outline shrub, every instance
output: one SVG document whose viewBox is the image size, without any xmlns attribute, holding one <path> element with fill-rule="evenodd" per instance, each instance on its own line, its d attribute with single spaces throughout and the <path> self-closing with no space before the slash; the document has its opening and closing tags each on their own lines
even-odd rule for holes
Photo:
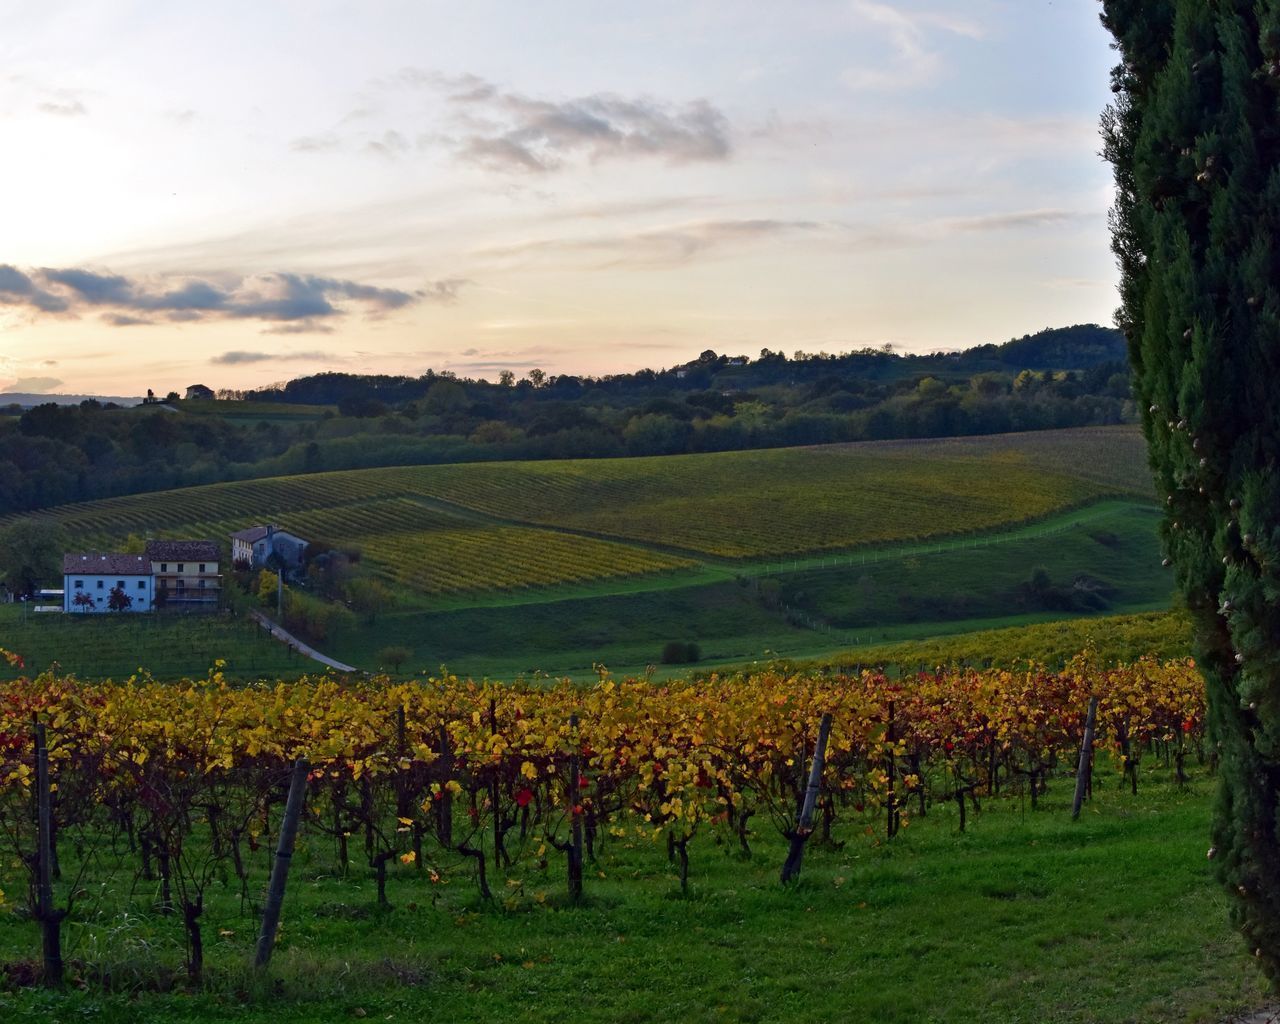
<svg viewBox="0 0 1280 1024">
<path fill-rule="evenodd" d="M 662 664 L 687 664 L 699 661 L 701 654 L 699 645 L 695 642 L 675 641 L 667 642 L 662 651 L 661 660 Z"/>
</svg>

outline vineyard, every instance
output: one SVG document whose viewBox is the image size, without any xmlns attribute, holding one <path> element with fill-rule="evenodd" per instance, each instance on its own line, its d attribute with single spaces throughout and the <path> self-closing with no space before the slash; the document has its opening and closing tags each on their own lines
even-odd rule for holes
<svg viewBox="0 0 1280 1024">
<path fill-rule="evenodd" d="M 893 667 L 908 672 L 934 666 L 966 664 L 1012 668 L 1031 663 L 1061 667 L 1085 647 L 1093 649 L 1100 663 L 1110 665 L 1136 660 L 1154 650 L 1166 658 L 1189 657 L 1191 644 L 1191 624 L 1183 612 L 1151 612 L 1088 619 L 1074 619 L 974 632 L 934 639 L 870 645 L 798 665 L 801 670 L 829 670 L 861 664 Z"/>
<path fill-rule="evenodd" d="M 663 684 L 604 678 L 589 688 L 480 685 L 448 678 L 398 685 L 317 680 L 233 690 L 215 673 L 201 683 L 86 684 L 51 675 L 4 684 L 0 692 L 0 834 L 9 847 L 0 878 L 11 899 L 39 888 L 42 843 L 65 877 L 29 910 L 47 938 L 73 926 L 97 935 L 80 874 L 91 868 L 102 886 L 173 913 L 173 927 L 185 937 L 187 976 L 200 983 L 207 928 L 226 929 L 235 923 L 206 919 L 205 906 L 227 906 L 218 893 L 239 892 L 242 905 L 263 885 L 295 759 L 307 758 L 301 835 L 313 858 L 327 848 L 333 871 L 370 877 L 372 889 L 352 888 L 352 898 L 385 908 L 390 877 L 417 877 L 425 901 L 443 884 L 474 886 L 475 898 L 536 912 L 546 893 L 525 906 L 521 881 L 533 870 L 563 878 L 555 905 L 590 894 L 593 864 L 616 844 L 654 845 L 687 893 L 692 869 L 718 845 L 749 861 L 758 845 L 789 841 L 792 853 L 850 842 L 892 845 L 909 826 L 950 809 L 958 829 L 1009 800 L 1033 812 L 1056 778 L 1073 776 L 1094 698 L 1099 773 L 1115 772 L 1124 790 L 1139 801 L 1143 764 L 1160 763 L 1180 786 L 1213 757 L 1204 740 L 1201 683 L 1192 663 L 1147 660 L 1104 670 L 1082 655 L 1061 671 L 953 670 L 894 680 L 869 672 L 853 677 L 761 675 Z M 32 812 L 41 774 L 33 723 L 47 734 L 51 828 L 39 830 Z M 1096 775 L 1090 766 L 1080 778 L 1087 793 Z"/>
<path fill-rule="evenodd" d="M 152 536 L 222 536 L 256 522 L 271 521 L 308 537 L 364 548 L 381 574 L 423 594 L 468 593 L 665 572 L 701 559 L 745 559 L 839 550 L 992 530 L 1048 515 L 1110 495 L 1147 496 L 1141 439 L 1131 428 L 1098 428 L 942 441 L 896 442 L 654 458 L 408 467 L 325 473 L 220 484 L 64 506 L 31 517 L 61 526 L 84 544 L 105 547 L 131 533 Z"/>
</svg>

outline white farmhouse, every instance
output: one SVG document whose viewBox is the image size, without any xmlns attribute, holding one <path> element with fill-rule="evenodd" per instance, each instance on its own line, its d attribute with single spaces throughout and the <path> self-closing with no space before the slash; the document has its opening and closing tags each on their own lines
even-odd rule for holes
<svg viewBox="0 0 1280 1024">
<path fill-rule="evenodd" d="M 99 613 L 108 611 L 111 591 L 118 589 L 129 598 L 128 605 L 120 610 L 131 612 L 151 612 L 154 606 L 154 579 L 148 559 L 141 555 L 113 554 L 66 554 L 63 561 L 63 611 L 70 613 Z"/>
<path fill-rule="evenodd" d="M 251 527 L 232 534 L 232 563 L 246 563 L 253 568 L 264 568 L 273 554 L 278 557 L 287 571 L 296 572 L 305 565 L 308 541 L 273 525 Z"/>
</svg>

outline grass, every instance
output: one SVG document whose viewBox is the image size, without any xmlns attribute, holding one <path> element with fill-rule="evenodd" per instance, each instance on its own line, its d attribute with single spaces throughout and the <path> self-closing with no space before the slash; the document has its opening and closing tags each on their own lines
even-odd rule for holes
<svg viewBox="0 0 1280 1024">
<path fill-rule="evenodd" d="M 1151 507 L 1111 501 L 1017 533 L 965 543 L 942 542 L 873 551 L 843 560 L 832 558 L 750 566 L 741 573 L 694 569 L 562 586 L 438 598 L 430 603 L 408 602 L 338 631 L 319 647 L 327 654 L 369 670 L 381 667 L 377 653 L 389 646 L 405 646 L 414 653 L 404 669 L 437 670 L 442 664 L 463 675 L 508 679 L 536 672 L 590 679 L 598 662 L 620 673 L 644 673 L 671 639 L 699 643 L 703 670 L 778 659 L 818 658 L 843 664 L 909 659 L 911 664 L 941 658 L 943 648 L 975 662 L 998 655 L 999 637 L 939 642 L 938 634 L 959 634 L 1080 617 L 1081 611 L 1047 608 L 1021 589 L 1036 567 L 1045 567 L 1055 588 L 1069 593 L 1076 577 L 1087 577 L 1106 592 L 1105 613 L 1168 609 L 1173 585 L 1160 566 Z M 159 675 L 203 675 L 215 657 L 225 658 L 233 678 L 305 672 L 307 664 L 248 626 L 226 621 L 139 617 L 85 620 L 62 616 L 30 616 L 24 623 L 18 608 L 0 606 L 0 635 L 38 668 L 55 659 L 85 677 L 126 676 L 142 665 Z M 1078 626 L 1041 626 L 1067 635 L 1048 642 L 1071 654 L 1084 647 L 1089 618 Z M 1133 653 L 1140 637 L 1124 648 Z M 1024 649 L 1040 650 L 1038 639 Z"/>
<path fill-rule="evenodd" d="M 285 422 L 314 421 L 322 419 L 326 413 L 336 414 L 336 406 L 225 400 L 182 400 L 172 407 L 182 414 L 255 422 Z"/>
<path fill-rule="evenodd" d="M 412 666 L 502 678 L 533 671 L 588 676 L 598 661 L 618 671 L 644 672 L 671 639 L 698 642 L 705 666 L 830 655 L 850 648 L 1099 612 L 1132 612 L 1166 608 L 1173 586 L 1160 569 L 1141 438 L 1133 428 L 1117 427 L 931 441 L 903 441 L 659 458 L 385 468 L 244 481 L 66 506 L 34 517 L 59 524 L 83 546 L 107 547 L 126 534 L 222 537 L 253 522 L 273 521 L 310 539 L 361 550 L 364 569 L 392 585 L 396 601 L 370 622 L 340 630 L 319 646 L 326 654 L 374 670 L 380 649 L 403 645 L 414 652 Z M 214 649 L 198 642 L 185 666 L 172 648 L 143 639 L 136 650 L 165 674 L 202 674 Z M 1025 587 L 1035 566 L 1046 568 L 1058 601 L 1027 595 Z M 1106 598 L 1092 604 L 1072 589 L 1081 573 Z M 50 659 L 67 648 L 33 636 L 28 649 Z M 243 642 L 228 636 L 222 654 L 236 665 Z"/>
<path fill-rule="evenodd" d="M 1208 1024 L 1266 1001 L 1261 979 L 1227 920 L 1227 901 L 1213 881 L 1204 855 L 1211 781 L 1200 775 L 1181 793 L 1152 760 L 1136 799 L 1108 776 L 1078 823 L 1068 820 L 1069 785 L 1060 779 L 1035 813 L 1015 797 L 989 801 L 961 835 L 952 805 L 936 805 L 887 846 L 868 840 L 855 820 L 836 827 L 840 848 L 812 846 L 799 885 L 784 891 L 776 881 L 783 845 L 762 821 L 748 862 L 706 830 L 691 844 L 692 893 L 683 899 L 660 844 L 609 839 L 587 871 L 586 900 L 578 908 L 565 904 L 562 860 L 551 850 L 544 869 L 533 855 L 520 862 L 493 906 L 478 900 L 467 868 L 449 854 L 428 855 L 444 880 L 437 886 L 398 864 L 390 883 L 391 911 L 377 911 L 371 885 L 358 867 L 342 881 L 329 844 L 310 840 L 296 857 L 271 986 L 253 985 L 247 970 L 256 924 L 231 888 L 214 887 L 205 916 L 210 976 L 205 990 L 156 992 L 181 971 L 181 921 L 153 914 L 151 887 L 111 879 L 100 913 L 68 926 L 69 953 L 81 973 L 109 968 L 122 991 L 108 994 L 92 984 L 60 994 L 0 988 L 0 1019 L 19 1020 L 326 1022 L 357 1018 L 476 1024 L 480 1022 L 789 1022 L 1104 1024 L 1127 1022 Z M 25 961 L 39 954 L 35 925 L 0 910 L 0 960 Z M 265 879 L 268 852 L 254 859 L 255 887 Z"/>
<path fill-rule="evenodd" d="M 83 678 L 127 678 L 143 668 L 159 677 L 203 676 L 218 658 L 225 660 L 228 677 L 244 679 L 291 677 L 316 670 L 317 664 L 294 654 L 247 620 L 222 616 L 153 614 L 107 615 L 74 615 L 26 614 L 20 605 L 0 605 L 0 645 L 19 653 L 25 658 L 27 674 L 40 672 L 56 661 L 65 671 Z M 0 680 L 15 678 L 20 672 L 0 660 Z"/>
<path fill-rule="evenodd" d="M 1046 568 L 1054 585 L 1070 592 L 1072 581 L 1083 574 L 1105 588 L 1109 612 L 1168 608 L 1173 584 L 1161 567 L 1150 507 L 1116 504 L 1066 530 L 976 546 L 877 552 L 867 560 L 760 577 L 731 578 L 700 585 L 674 576 L 666 587 L 609 594 L 604 588 L 556 601 L 554 591 L 504 603 L 403 610 L 335 636 L 329 652 L 362 667 L 376 667 L 375 652 L 392 643 L 414 650 L 414 667 L 433 670 L 443 663 L 457 673 L 504 678 L 539 670 L 555 675 L 589 676 L 594 663 L 602 662 L 617 672 L 641 672 L 656 661 L 668 640 L 693 640 L 701 646 L 704 665 L 719 666 L 784 657 L 799 658 L 848 651 L 850 661 L 873 661 L 853 644 L 877 645 L 887 641 L 1068 617 L 1082 613 L 1045 608 L 1019 590 L 1038 565 Z"/>
<path fill-rule="evenodd" d="M 1011 666 L 1030 661 L 1051 666 L 1063 663 L 1090 646 L 1103 664 L 1128 663 L 1151 653 L 1166 659 L 1191 655 L 1191 624 L 1180 610 L 1054 621 L 1001 629 L 981 630 L 958 635 L 862 647 L 817 659 L 816 665 L 868 664 L 910 667 L 967 663 Z"/>
</svg>

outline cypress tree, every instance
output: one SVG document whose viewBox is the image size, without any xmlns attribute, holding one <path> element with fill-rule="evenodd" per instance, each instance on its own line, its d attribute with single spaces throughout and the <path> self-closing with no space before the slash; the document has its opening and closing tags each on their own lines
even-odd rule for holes
<svg viewBox="0 0 1280 1024">
<path fill-rule="evenodd" d="M 1197 656 L 1206 681 L 1210 735 L 1221 772 L 1210 854 L 1220 879 L 1235 896 L 1233 920 L 1273 981 L 1280 981 L 1280 617 L 1280 234 L 1280 0 L 1103 0 L 1103 23 L 1115 38 L 1120 60 L 1111 77 L 1115 101 L 1103 116 L 1104 155 L 1114 166 L 1117 199 L 1111 220 L 1113 244 L 1121 272 L 1121 303 L 1116 322 L 1126 335 L 1156 486 L 1166 510 L 1161 537 L 1195 624 Z"/>
</svg>

